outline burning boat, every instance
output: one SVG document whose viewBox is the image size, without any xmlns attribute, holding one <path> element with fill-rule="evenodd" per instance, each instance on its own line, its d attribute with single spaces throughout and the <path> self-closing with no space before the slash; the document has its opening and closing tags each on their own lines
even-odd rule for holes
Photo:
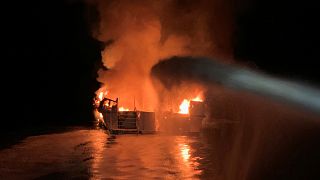
<svg viewBox="0 0 320 180">
<path fill-rule="evenodd" d="M 137 110 L 134 102 L 133 110 L 127 109 L 129 108 L 119 107 L 119 98 L 113 99 L 107 98 L 108 91 L 101 91 L 98 96 L 94 99 L 94 103 L 96 115 L 99 124 L 105 127 L 110 133 L 117 134 L 139 133 L 144 134 L 154 133 L 159 130 L 162 132 L 185 133 L 190 133 L 199 132 L 202 126 L 202 122 L 205 117 L 205 108 L 202 93 L 198 94 L 195 98 L 185 99 L 181 102 L 180 106 L 177 104 L 171 105 L 165 105 L 167 100 L 165 99 L 159 104 L 162 104 L 158 110 L 157 117 L 155 116 L 155 112 L 152 112 Z M 170 107 L 175 107 L 175 110 L 167 109 Z"/>
<path fill-rule="evenodd" d="M 136 108 L 132 111 L 128 109 L 122 107 L 118 107 L 119 98 L 115 100 L 107 98 L 103 98 L 101 101 L 97 100 L 95 105 L 96 109 L 100 114 L 99 122 L 102 125 L 113 134 L 119 134 L 138 133 L 145 134 L 152 133 L 156 133 L 155 112 L 138 111 Z"/>
</svg>

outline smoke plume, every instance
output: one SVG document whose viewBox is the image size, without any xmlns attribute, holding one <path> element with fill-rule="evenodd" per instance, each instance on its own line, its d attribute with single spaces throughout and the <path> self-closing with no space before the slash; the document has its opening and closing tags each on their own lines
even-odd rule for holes
<svg viewBox="0 0 320 180">
<path fill-rule="evenodd" d="M 98 81 L 104 85 L 97 91 L 108 90 L 108 97 L 114 98 L 119 97 L 120 106 L 124 106 L 133 110 L 134 101 L 137 109 L 150 110 L 154 110 L 157 103 L 157 96 L 155 92 L 149 76 L 151 67 L 161 59 L 173 56 L 179 56 L 198 55 L 211 57 L 213 56 L 226 57 L 231 54 L 231 9 L 228 2 L 212 1 L 207 0 L 197 1 L 184 1 L 172 0 L 156 1 L 152 0 L 136 1 L 127 0 L 117 1 L 113 0 L 103 1 L 103 0 L 89 2 L 96 5 L 100 17 L 99 28 L 94 31 L 94 34 L 98 40 L 105 42 L 106 46 L 102 52 L 102 60 L 104 65 L 108 70 L 99 69 L 99 73 Z"/>
</svg>

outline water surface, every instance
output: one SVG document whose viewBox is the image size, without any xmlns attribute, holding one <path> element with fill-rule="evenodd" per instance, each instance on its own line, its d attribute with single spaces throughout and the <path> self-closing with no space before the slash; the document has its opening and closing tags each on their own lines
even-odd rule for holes
<svg viewBox="0 0 320 180">
<path fill-rule="evenodd" d="M 199 135 L 188 136 L 180 135 L 165 135 L 161 134 L 147 135 L 119 135 L 111 138 L 104 130 L 89 129 L 77 129 L 69 132 L 28 137 L 20 143 L 8 148 L 0 151 L 0 179 L 45 179 L 49 178 L 62 179 L 70 178 L 81 179 L 212 179 L 216 173 L 214 166 L 214 162 L 210 156 L 214 149 L 210 147 L 201 139 Z"/>
</svg>

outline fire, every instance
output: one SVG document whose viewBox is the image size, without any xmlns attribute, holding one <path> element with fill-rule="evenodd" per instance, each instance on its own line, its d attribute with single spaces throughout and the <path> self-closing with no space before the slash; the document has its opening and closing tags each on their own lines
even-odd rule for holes
<svg viewBox="0 0 320 180">
<path fill-rule="evenodd" d="M 103 94 L 105 93 L 101 92 L 100 92 L 98 96 L 98 99 L 101 101 L 103 97 Z"/>
<path fill-rule="evenodd" d="M 108 91 L 101 91 L 98 95 L 98 100 L 101 101 L 108 93 Z"/>
<path fill-rule="evenodd" d="M 129 111 L 129 108 L 120 107 L 119 110 L 120 111 Z"/>
<path fill-rule="evenodd" d="M 180 105 L 179 108 L 180 109 L 179 113 L 182 114 L 188 114 L 189 112 L 189 110 L 190 100 L 184 99 Z"/>
<path fill-rule="evenodd" d="M 94 101 L 93 105 L 97 107 L 98 107 L 100 103 L 103 99 L 108 93 L 108 91 L 104 90 L 98 90 L 101 92 L 97 93 L 97 96 L 93 99 Z M 109 106 L 106 104 L 105 104 L 105 105 Z"/>
<path fill-rule="evenodd" d="M 202 102 L 203 100 L 200 94 L 198 96 L 192 99 L 192 101 Z"/>
<path fill-rule="evenodd" d="M 200 93 L 198 96 L 190 100 L 186 99 L 183 100 L 179 107 L 180 111 L 178 112 L 181 114 L 189 114 L 189 111 L 190 101 L 196 101 L 201 102 L 203 101 L 202 96 Z"/>
</svg>

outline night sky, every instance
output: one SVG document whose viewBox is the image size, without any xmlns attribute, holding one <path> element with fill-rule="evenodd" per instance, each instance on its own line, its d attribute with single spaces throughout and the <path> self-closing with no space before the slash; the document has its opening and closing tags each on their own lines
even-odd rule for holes
<svg viewBox="0 0 320 180">
<path fill-rule="evenodd" d="M 2 4 L 2 12 L 1 29 L 2 35 L 1 42 L 3 50 L 1 64 L 3 81 L 2 85 L 4 100 L 2 109 L 6 115 L 1 118 L 4 124 L 14 125 L 18 128 L 51 124 L 74 124 L 82 122 L 88 122 L 92 119 L 91 100 L 100 85 L 95 81 L 97 68 L 101 67 L 100 51 L 104 46 L 92 38 L 90 29 L 97 21 L 94 9 L 86 7 L 81 1 L 70 1 L 15 2 Z M 234 39 L 234 54 L 237 59 L 245 62 L 267 73 L 295 79 L 312 84 L 320 84 L 317 65 L 319 48 L 318 37 L 320 32 L 317 23 L 316 15 L 319 11 L 315 5 L 306 1 L 295 2 L 291 1 L 285 2 L 273 0 L 265 1 L 251 0 L 253 1 L 235 1 L 237 5 Z M 8 126 L 0 125 L 5 130 Z"/>
<path fill-rule="evenodd" d="M 319 30 L 318 21 L 319 7 L 312 1 L 278 1 L 274 0 L 264 1 L 253 0 L 252 3 L 248 3 L 248 9 L 243 12 L 239 12 L 236 18 L 235 47 L 235 56 L 246 61 L 250 61 L 260 69 L 269 73 L 277 75 L 286 78 L 295 79 L 312 84 L 319 84 L 320 80 L 318 68 L 319 60 Z"/>
<path fill-rule="evenodd" d="M 92 121 L 91 103 L 95 91 L 99 88 L 99 84 L 95 81 L 97 69 L 101 66 L 101 59 L 100 54 L 101 48 L 101 44 L 92 38 L 86 14 L 93 13 L 80 2 L 44 1 L 40 2 L 22 2 L 2 5 L 8 11 L 2 15 L 3 20 L 2 23 L 2 46 L 4 49 L 5 56 L 2 56 L 2 66 L 5 70 L 3 76 L 6 80 L 6 84 L 2 86 L 6 91 L 3 95 L 6 100 L 5 107 L 6 118 L 2 117 L 3 122 L 9 125 L 16 125 L 17 129 L 47 125 L 69 124 Z M 0 127 L 7 129 L 6 125 Z"/>
</svg>

